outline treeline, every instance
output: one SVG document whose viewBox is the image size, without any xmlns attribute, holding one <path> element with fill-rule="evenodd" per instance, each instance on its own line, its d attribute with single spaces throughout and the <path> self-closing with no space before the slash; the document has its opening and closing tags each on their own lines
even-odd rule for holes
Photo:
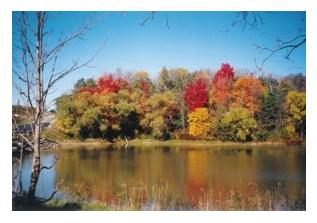
<svg viewBox="0 0 317 223">
<path fill-rule="evenodd" d="M 65 137 L 74 138 L 104 138 L 109 140 L 139 138 L 153 138 L 161 140 L 172 139 L 204 139 L 228 141 L 278 141 L 282 140 L 295 141 L 301 141 L 305 139 L 306 131 L 306 78 L 301 74 L 289 75 L 279 80 L 269 76 L 237 75 L 229 64 L 222 64 L 221 68 L 215 72 L 198 71 L 190 73 L 184 68 L 172 69 L 162 69 L 157 80 L 152 82 L 147 72 L 137 72 L 132 75 L 119 75 L 105 74 L 96 80 L 90 79 L 80 79 L 75 85 L 72 94 L 64 95 L 57 100 L 57 119 L 54 125 Z"/>
</svg>

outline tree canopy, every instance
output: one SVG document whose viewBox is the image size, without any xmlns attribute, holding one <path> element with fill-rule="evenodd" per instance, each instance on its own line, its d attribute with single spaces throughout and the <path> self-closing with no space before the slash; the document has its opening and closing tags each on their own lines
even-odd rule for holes
<svg viewBox="0 0 317 223">
<path fill-rule="evenodd" d="M 153 138 L 162 140 L 180 137 L 179 131 L 186 132 L 196 139 L 210 139 L 230 141 L 237 141 L 299 139 L 303 139 L 306 133 L 305 128 L 306 115 L 305 76 L 301 75 L 289 75 L 281 79 L 276 79 L 269 75 L 257 77 L 249 74 L 235 76 L 234 68 L 227 63 L 223 63 L 219 70 L 212 74 L 199 71 L 191 73 L 183 68 L 169 69 L 163 68 L 159 74 L 158 80 L 152 81 L 146 71 L 139 71 L 130 75 L 120 76 L 107 73 L 96 79 L 81 79 L 75 84 L 73 93 L 63 96 L 58 99 L 56 108 L 57 120 L 54 125 L 62 133 L 67 137 L 74 138 L 104 138 L 111 140 L 140 137 Z"/>
</svg>

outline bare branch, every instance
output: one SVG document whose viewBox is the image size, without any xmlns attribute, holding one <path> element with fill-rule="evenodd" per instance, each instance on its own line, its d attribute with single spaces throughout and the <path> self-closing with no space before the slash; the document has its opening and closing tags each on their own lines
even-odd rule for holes
<svg viewBox="0 0 317 223">
<path fill-rule="evenodd" d="M 288 41 L 282 41 L 281 39 L 280 44 L 280 46 L 291 44 L 292 44 L 299 39 L 303 38 L 304 39 L 306 40 L 306 35 L 302 34 L 299 35 Z"/>
<path fill-rule="evenodd" d="M 33 53 L 31 49 L 32 47 L 34 48 L 35 46 L 29 38 L 28 30 L 30 30 L 34 35 L 35 33 L 31 26 L 29 25 L 28 20 L 27 14 L 24 12 L 22 12 L 22 15 L 19 21 L 17 22 L 21 23 L 19 25 L 19 32 L 21 40 L 22 45 L 23 53 L 27 53 L 30 57 L 33 64 L 35 64 L 35 60 L 34 51 Z"/>
<path fill-rule="evenodd" d="M 41 204 L 46 203 L 51 200 L 52 200 L 55 195 L 58 191 L 57 189 L 53 191 L 49 198 L 48 198 L 44 200 L 39 201 L 38 203 Z"/>
<path fill-rule="evenodd" d="M 55 164 L 52 165 L 48 167 L 47 166 L 43 166 L 42 165 L 41 170 L 46 169 L 48 170 L 55 166 Z"/>
<path fill-rule="evenodd" d="M 59 159 L 58 159 L 57 155 L 55 155 L 54 160 L 52 165 L 48 166 L 42 166 L 40 169 L 41 172 L 43 169 L 47 169 L 48 170 L 54 167 Z"/>
<path fill-rule="evenodd" d="M 150 14 L 139 24 L 142 26 L 144 26 L 149 20 L 153 20 L 156 18 L 154 16 L 156 12 L 154 11 L 150 12 Z"/>
<path fill-rule="evenodd" d="M 165 18 L 165 23 L 167 28 L 170 29 L 169 22 L 167 14 Z"/>
<path fill-rule="evenodd" d="M 53 198 L 58 191 L 59 186 L 62 185 L 64 180 L 62 179 L 56 186 L 55 190 L 54 190 L 50 196 L 51 197 L 49 197 L 46 199 L 40 201 L 37 203 L 41 204 L 45 203 L 51 200 L 52 198 L 53 200 Z"/>
<path fill-rule="evenodd" d="M 30 93 L 30 89 L 28 87 L 30 86 L 28 82 L 26 93 L 20 86 L 19 86 L 15 83 L 14 82 L 14 87 L 15 87 L 24 103 L 22 104 L 26 105 L 25 108 L 26 114 L 28 118 L 31 123 L 35 121 L 34 110 L 36 108 L 34 108 Z M 33 126 L 32 128 L 32 133 L 33 131 Z"/>
<path fill-rule="evenodd" d="M 32 148 L 33 149 L 34 149 L 34 145 L 33 144 L 28 138 L 23 135 L 23 133 L 21 133 L 18 127 L 17 122 L 14 116 L 14 114 L 12 117 L 14 121 L 15 128 L 21 138 L 23 138 Z M 22 147 L 21 149 L 23 149 Z"/>
<path fill-rule="evenodd" d="M 102 46 L 98 49 L 96 53 L 85 62 L 81 64 L 79 64 L 79 60 L 75 61 L 71 67 L 66 70 L 53 74 L 51 76 L 47 86 L 43 93 L 44 100 L 44 104 L 45 104 L 48 93 L 50 90 L 54 85 L 54 84 L 67 75 L 73 72 L 89 65 L 97 56 L 105 46 L 105 41 Z"/>
<path fill-rule="evenodd" d="M 280 52 L 285 52 L 284 59 L 290 60 L 290 56 L 292 55 L 295 50 L 306 43 L 306 38 L 305 29 L 300 29 L 299 34 L 287 41 L 283 40 L 279 36 L 276 40 L 276 46 L 271 48 L 266 46 L 262 46 L 258 44 L 254 44 L 257 50 L 261 53 L 266 53 L 264 59 L 262 59 L 260 64 L 258 64 L 256 58 L 254 58 L 254 63 L 258 71 L 263 70 L 264 64 L 276 54 Z M 248 27 L 251 30 L 255 30 L 259 31 L 259 26 L 264 24 L 264 19 L 261 14 L 261 12 L 250 12 L 244 11 L 237 14 L 238 19 L 231 24 L 234 26 L 238 24 L 242 26 L 242 30 Z"/>
<path fill-rule="evenodd" d="M 264 20 L 260 12 L 253 12 L 243 11 L 237 13 L 237 20 L 236 20 L 232 22 L 232 26 L 234 26 L 238 25 L 242 26 L 242 31 L 243 31 L 247 28 L 249 28 L 249 30 L 255 30 L 259 32 L 263 33 L 259 28 L 259 26 L 264 24 Z"/>
<path fill-rule="evenodd" d="M 285 59 L 289 60 L 291 58 L 290 57 L 294 51 L 295 50 L 306 43 L 306 35 L 301 35 L 294 37 L 292 40 L 288 41 L 280 41 L 280 42 L 276 48 L 261 47 L 260 45 L 255 44 L 256 48 L 261 52 L 265 52 L 265 51 L 269 53 L 262 61 L 260 65 L 257 64 L 256 59 L 254 59 L 254 62 L 258 70 L 260 71 L 263 69 L 264 65 L 272 56 L 281 51 L 286 50 L 286 52 Z M 299 42 L 296 41 L 300 40 L 299 41 Z"/>
<path fill-rule="evenodd" d="M 96 17 L 92 15 L 92 16 L 89 17 L 85 23 L 85 24 L 78 28 L 77 31 L 74 32 L 68 36 L 63 39 L 60 39 L 58 43 L 58 44 L 49 51 L 44 54 L 43 60 L 45 64 L 49 63 L 65 46 L 73 40 L 77 38 L 83 40 L 83 36 L 88 32 L 97 21 L 103 17 L 103 15 L 99 17 Z"/>
</svg>

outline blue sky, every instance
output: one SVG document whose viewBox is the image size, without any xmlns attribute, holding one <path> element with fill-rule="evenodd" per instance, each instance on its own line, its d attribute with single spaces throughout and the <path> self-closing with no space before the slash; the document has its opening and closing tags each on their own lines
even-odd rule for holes
<svg viewBox="0 0 317 223">
<path fill-rule="evenodd" d="M 241 25 L 231 26 L 237 18 L 237 12 L 155 12 L 155 20 L 150 20 L 143 26 L 139 25 L 149 14 L 149 12 L 106 12 L 102 18 L 85 37 L 84 41 L 78 39 L 65 48 L 58 64 L 60 70 L 70 65 L 72 61 L 79 58 L 84 61 L 96 52 L 105 41 L 105 46 L 92 63 L 90 68 L 85 68 L 71 74 L 56 85 L 54 90 L 50 97 L 55 98 L 70 90 L 78 79 L 92 77 L 96 78 L 105 72 L 114 72 L 118 67 L 124 71 L 131 71 L 144 70 L 150 73 L 151 78 L 155 79 L 163 66 L 170 68 L 184 67 L 190 71 L 201 69 L 217 70 L 221 63 L 228 62 L 236 69 L 255 71 L 254 58 L 260 61 L 264 54 L 260 54 L 253 43 L 268 47 L 274 47 L 276 38 L 288 40 L 295 36 L 301 28 L 306 28 L 305 12 L 283 12 L 261 13 L 264 23 L 259 25 L 257 30 L 247 28 L 243 30 Z M 264 67 L 265 72 L 278 76 L 284 76 L 288 74 L 301 72 L 306 74 L 306 44 L 293 53 L 290 62 L 284 59 L 285 52 L 277 54 L 268 61 Z M 48 27 L 53 33 L 48 40 L 48 46 L 54 45 L 57 37 L 75 30 L 92 13 L 80 12 L 51 12 Z M 15 33 L 17 27 L 13 22 L 13 43 L 17 43 Z M 17 102 L 17 94 L 13 91 L 13 103 Z M 166 16 L 168 19 L 169 29 L 166 25 Z M 18 56 L 13 49 L 13 57 Z M 13 77 L 13 82 L 17 81 Z"/>
</svg>

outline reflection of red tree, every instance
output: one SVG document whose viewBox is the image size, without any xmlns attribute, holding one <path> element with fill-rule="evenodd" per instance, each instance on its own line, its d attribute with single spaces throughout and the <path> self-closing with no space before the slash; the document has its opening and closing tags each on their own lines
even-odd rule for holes
<svg viewBox="0 0 317 223">
<path fill-rule="evenodd" d="M 98 191 L 93 191 L 94 195 L 94 199 L 96 199 L 96 201 L 100 202 L 107 203 L 115 201 L 115 195 L 108 190 L 96 190 Z"/>
<path fill-rule="evenodd" d="M 190 151 L 192 152 L 188 152 L 187 163 L 187 178 L 185 182 L 185 200 L 190 203 L 196 204 L 199 200 L 203 198 L 208 189 L 207 164 L 207 158 L 205 154 L 203 153 L 197 153 L 194 151 Z"/>
<path fill-rule="evenodd" d="M 256 171 L 247 176 L 243 176 L 239 174 L 233 175 L 231 172 L 235 167 L 249 172 L 252 169 L 256 170 L 256 164 L 254 161 L 251 166 L 254 168 L 250 168 L 250 163 L 243 159 L 242 162 L 237 165 L 233 165 L 232 163 L 228 163 L 226 168 L 222 169 L 214 169 L 220 166 L 217 159 L 212 159 L 206 154 L 201 152 L 189 151 L 187 158 L 187 174 L 185 182 L 185 195 L 184 199 L 191 204 L 197 204 L 200 200 L 204 202 L 207 198 L 206 193 L 213 202 L 217 202 L 220 206 L 225 204 L 232 196 L 238 196 L 245 201 L 250 197 L 254 197 L 256 194 L 261 192 L 261 187 L 257 182 Z M 214 171 L 210 172 L 211 167 Z M 234 161 L 230 159 L 229 161 Z"/>
</svg>

